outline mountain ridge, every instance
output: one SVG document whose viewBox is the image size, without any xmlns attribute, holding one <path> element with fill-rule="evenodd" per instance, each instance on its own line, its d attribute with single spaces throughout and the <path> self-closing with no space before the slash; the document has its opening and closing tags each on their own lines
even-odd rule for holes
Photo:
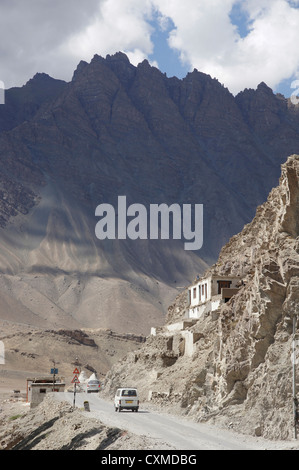
<svg viewBox="0 0 299 470">
<path fill-rule="evenodd" d="M 257 205 L 265 200 L 269 191 L 278 181 L 280 163 L 299 146 L 299 108 L 276 96 L 262 85 L 256 91 L 239 94 L 236 98 L 216 80 L 195 70 L 182 79 L 168 78 L 145 60 L 135 68 L 124 54 L 120 53 L 105 58 L 95 55 L 90 63 L 80 61 L 71 82 L 58 81 L 40 73 L 20 89 L 6 91 L 6 106 L 0 108 L 0 240 L 1 246 L 0 269 L 4 280 L 8 276 L 18 297 L 17 276 L 25 279 L 33 299 L 36 287 L 35 276 L 43 276 L 39 290 L 43 290 L 48 280 L 53 287 L 48 311 L 55 310 L 55 315 L 42 315 L 47 324 L 55 320 L 61 327 L 69 320 L 75 327 L 92 325 L 141 333 L 150 329 L 150 323 L 163 323 L 168 305 L 178 288 L 187 285 L 196 273 L 201 273 L 214 262 L 222 246 L 252 218 Z M 180 240 L 119 240 L 98 242 L 94 233 L 96 223 L 95 208 L 102 203 L 109 203 L 116 207 L 119 195 L 127 195 L 128 203 L 155 204 L 204 204 L 204 246 L 199 252 L 186 253 Z M 75 285 L 74 294 L 59 300 L 57 293 L 64 277 L 66 284 Z M 268 129 L 267 138 L 263 142 L 258 131 L 264 126 Z M 75 282 L 89 277 L 83 292 Z M 33 311 L 33 318 L 40 315 L 41 303 Z M 23 299 L 27 311 L 31 311 L 30 299 Z M 259 115 L 259 128 L 254 127 L 254 115 Z M 122 298 L 117 287 L 125 282 Z M 96 290 L 93 301 L 89 282 Z M 15 314 L 0 311 L 5 318 Z M 99 287 L 107 281 L 108 291 Z M 81 307 L 72 313 L 77 301 Z M 3 121 L 11 128 L 4 130 Z M 116 291 L 116 303 L 112 302 Z"/>
</svg>

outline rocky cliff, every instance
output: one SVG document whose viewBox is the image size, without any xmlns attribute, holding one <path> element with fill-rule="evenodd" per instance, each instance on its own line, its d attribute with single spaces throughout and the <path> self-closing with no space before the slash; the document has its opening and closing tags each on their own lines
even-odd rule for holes
<svg viewBox="0 0 299 470">
<path fill-rule="evenodd" d="M 120 384 L 129 383 L 139 387 L 143 400 L 151 399 L 156 404 L 193 417 L 198 420 L 211 420 L 243 432 L 274 439 L 293 438 L 292 361 L 292 325 L 294 316 L 298 319 L 299 305 L 299 155 L 292 155 L 283 166 L 279 186 L 272 190 L 266 202 L 258 208 L 253 221 L 223 247 L 217 262 L 209 269 L 208 273 L 239 275 L 245 282 L 236 295 L 213 314 L 200 319 L 194 325 L 173 333 L 166 326 L 155 336 L 150 336 L 142 349 L 127 356 L 126 360 L 116 365 L 107 375 L 107 394 Z M 169 309 L 168 326 L 183 319 L 187 308 L 187 296 L 185 291 Z M 193 336 L 193 352 L 186 354 L 186 333 Z"/>
<path fill-rule="evenodd" d="M 263 84 L 256 90 L 246 90 L 235 97 L 215 79 L 195 70 L 182 80 L 167 77 L 145 60 L 135 68 L 124 54 L 119 53 L 105 58 L 96 55 L 90 63 L 80 62 L 69 84 L 39 73 L 22 88 L 7 90 L 5 106 L 0 106 L 0 318 L 50 328 L 104 327 L 123 332 L 148 333 L 151 324 L 163 324 L 167 307 L 176 295 L 177 289 L 190 283 L 196 273 L 201 273 L 217 259 L 220 248 L 252 218 L 258 204 L 264 202 L 270 190 L 278 183 L 280 164 L 291 154 L 299 151 L 299 119 L 298 108 Z M 117 206 L 117 196 L 126 195 L 128 204 L 141 203 L 147 208 L 152 204 L 204 204 L 204 246 L 199 252 L 185 252 L 181 240 L 98 240 L 95 236 L 95 209 L 101 202 Z"/>
</svg>

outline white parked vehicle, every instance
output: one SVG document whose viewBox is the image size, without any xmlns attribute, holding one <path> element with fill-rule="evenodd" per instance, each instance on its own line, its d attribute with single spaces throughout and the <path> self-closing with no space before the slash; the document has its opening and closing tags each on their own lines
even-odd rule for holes
<svg viewBox="0 0 299 470">
<path fill-rule="evenodd" d="M 130 410 L 137 412 L 138 412 L 139 408 L 139 404 L 138 393 L 136 388 L 121 388 L 116 391 L 116 393 L 114 401 L 114 405 L 115 411 Z"/>
</svg>

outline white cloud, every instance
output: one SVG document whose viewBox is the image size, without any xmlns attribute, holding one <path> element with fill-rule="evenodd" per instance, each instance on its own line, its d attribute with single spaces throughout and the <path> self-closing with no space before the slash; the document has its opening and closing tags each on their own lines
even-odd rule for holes
<svg viewBox="0 0 299 470">
<path fill-rule="evenodd" d="M 262 80 L 273 88 L 284 79 L 297 76 L 299 69 L 299 9 L 299 0 L 183 0 L 91 0 L 14 0 L 0 0 L 0 78 L 7 86 L 22 85 L 37 72 L 45 72 L 57 78 L 69 80 L 80 59 L 89 61 L 96 53 L 104 56 L 121 50 L 127 54 L 134 66 L 154 53 L 153 34 L 153 17 L 165 33 L 174 24 L 168 39 L 170 48 L 178 52 L 181 61 L 216 78 L 235 93 L 247 87 L 256 87 Z M 230 14 L 236 4 L 247 14 L 249 31 L 246 37 L 241 37 L 237 26 L 232 24 Z"/>
<path fill-rule="evenodd" d="M 234 0 L 186 0 L 183 2 L 179 0 L 173 0 L 169 1 L 161 0 L 154 0 L 156 7 L 160 10 L 162 14 L 171 18 L 176 27 L 170 34 L 169 45 L 179 51 L 184 59 L 192 65 L 202 63 L 203 65 L 213 57 L 218 60 L 225 54 L 236 38 L 236 29 L 229 20 L 229 16 Z"/>
<path fill-rule="evenodd" d="M 152 27 L 148 21 L 151 17 L 152 7 L 151 0 L 93 0 L 27 0 L 1 0 L 0 5 L 0 78 L 9 86 L 22 85 L 37 72 L 45 72 L 57 78 L 70 80 L 73 72 L 80 60 L 90 61 L 95 54 L 103 55 L 110 54 L 120 51 L 126 52 L 132 62 L 136 65 L 153 52 L 153 44 L 151 40 Z"/>
<path fill-rule="evenodd" d="M 71 68 L 73 64 L 72 57 L 62 57 L 59 52 L 62 43 L 75 31 L 86 27 L 90 22 L 98 7 L 99 0 L 87 0 L 83 2 L 79 0 L 1 0 L 0 7 L 0 77 L 8 86 L 21 85 L 37 72 L 46 72 L 55 75 L 59 78 L 64 78 L 65 74 L 71 75 Z"/>
<path fill-rule="evenodd" d="M 186 0 L 182 2 L 178 0 L 154 0 L 156 6 L 165 16 L 169 16 L 173 21 L 176 27 L 170 34 L 169 45 L 180 53 L 181 59 L 196 68 L 217 78 L 235 94 L 246 87 L 255 88 L 261 81 L 265 81 L 268 85 L 274 88 L 284 79 L 296 75 L 299 69 L 299 9 L 293 8 L 296 3 L 285 0 Z M 250 27 L 249 33 L 245 38 L 240 37 L 237 27 L 231 23 L 230 14 L 232 8 L 237 2 L 248 15 L 248 20 Z"/>
<path fill-rule="evenodd" d="M 136 64 L 151 54 L 153 50 L 153 45 L 151 39 L 152 28 L 146 20 L 151 17 L 152 6 L 150 1 L 146 0 L 142 2 L 139 0 L 106 0 L 100 2 L 98 11 L 94 18 L 94 21 L 84 29 L 70 37 L 67 42 L 63 47 L 66 53 L 68 51 L 70 55 L 77 57 L 77 60 L 83 59 L 87 60 L 92 58 L 95 53 L 103 55 L 114 53 L 120 50 L 126 52 L 133 63 Z"/>
<path fill-rule="evenodd" d="M 242 72 L 247 74 L 247 78 L 242 81 L 247 86 L 253 86 L 263 80 L 270 86 L 274 88 L 284 79 L 293 76 L 299 69 L 299 10 L 291 8 L 290 4 L 283 0 L 272 0 L 271 3 L 265 2 L 269 6 L 265 9 L 259 11 L 255 10 L 253 15 L 249 7 L 249 11 L 251 18 L 255 18 L 251 32 L 247 37 L 237 43 L 238 49 L 238 57 L 243 57 L 243 64 L 239 58 L 233 66 Z M 242 83 L 240 79 L 234 78 L 228 79 L 235 84 L 235 88 L 239 88 Z"/>
</svg>

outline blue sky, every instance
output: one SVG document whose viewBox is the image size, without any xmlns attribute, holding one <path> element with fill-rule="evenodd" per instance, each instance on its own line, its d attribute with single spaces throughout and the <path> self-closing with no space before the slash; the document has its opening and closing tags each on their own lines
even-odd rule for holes
<svg viewBox="0 0 299 470">
<path fill-rule="evenodd" d="M 179 52 L 175 50 L 170 48 L 168 42 L 168 37 L 171 30 L 175 28 L 175 26 L 173 22 L 169 20 L 169 24 L 167 30 L 162 30 L 158 23 L 155 17 L 150 23 L 154 30 L 151 37 L 154 46 L 153 49 L 153 53 L 149 55 L 149 60 L 153 63 L 157 63 L 158 68 L 169 77 L 175 76 L 179 78 L 184 78 L 190 70 L 190 64 L 184 64 L 180 61 Z"/>
<path fill-rule="evenodd" d="M 247 88 L 255 88 L 264 80 L 274 91 L 289 96 L 294 92 L 290 85 L 299 78 L 299 0 L 183 0 L 96 0 L 17 0 L 0 0 L 0 79 L 7 88 L 24 85 L 36 72 L 44 72 L 54 77 L 70 81 L 79 60 L 90 61 L 95 54 L 104 56 L 121 51 L 125 52 L 134 66 L 146 59 L 168 75 L 182 78 L 195 68 L 216 78 L 234 94 Z"/>
<path fill-rule="evenodd" d="M 237 2 L 232 5 L 232 8 L 229 14 L 230 19 L 232 24 L 233 24 L 237 27 L 240 37 L 243 38 L 247 36 L 250 32 L 250 28 L 251 28 L 253 24 L 251 20 L 250 21 L 250 16 L 248 12 L 242 8 L 242 4 L 241 2 Z"/>
</svg>

